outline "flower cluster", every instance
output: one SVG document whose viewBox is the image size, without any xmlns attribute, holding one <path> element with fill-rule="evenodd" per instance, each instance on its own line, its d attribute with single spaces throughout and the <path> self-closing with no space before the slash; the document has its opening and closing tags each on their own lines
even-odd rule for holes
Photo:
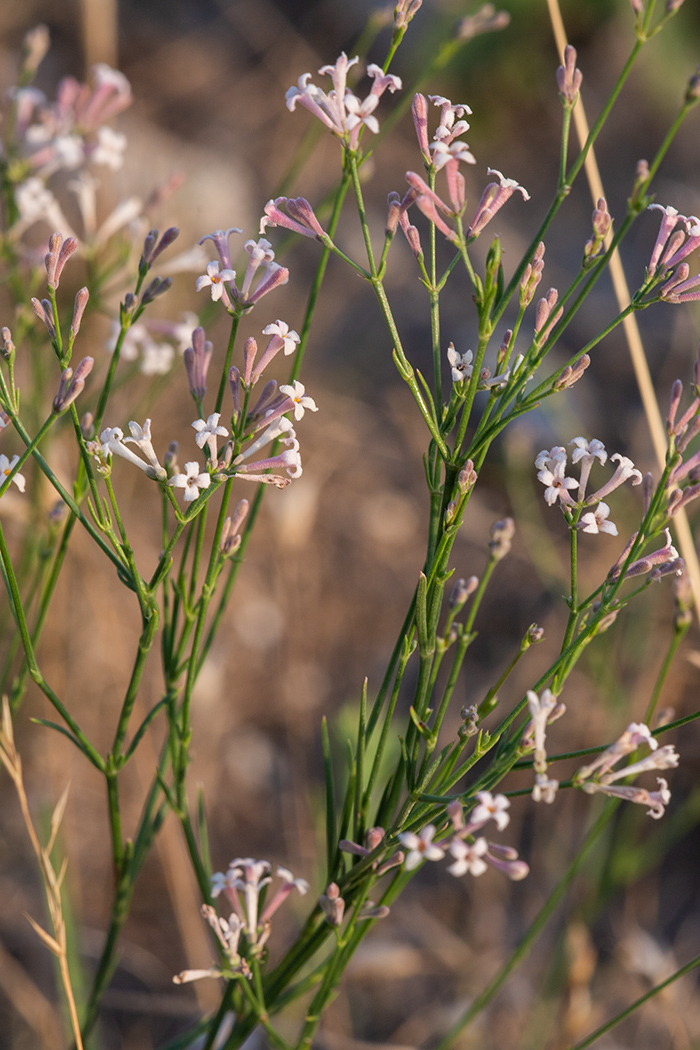
<svg viewBox="0 0 700 1050">
<path fill-rule="evenodd" d="M 664 301 L 676 304 L 684 302 L 700 300 L 700 273 L 690 278 L 690 267 L 684 260 L 700 246 L 700 220 L 695 216 L 684 217 L 674 207 L 657 204 L 650 204 L 649 209 L 659 209 L 662 213 L 661 223 L 646 272 L 647 282 L 655 278 L 663 281 L 659 294 Z"/>
<path fill-rule="evenodd" d="M 300 76 L 296 87 L 290 87 L 286 94 L 286 103 L 289 110 L 293 112 L 298 104 L 309 110 L 353 151 L 358 149 L 360 132 L 363 127 L 376 134 L 379 130 L 379 125 L 374 113 L 381 97 L 387 89 L 392 93 L 401 88 L 401 79 L 391 74 L 385 74 L 381 67 L 371 63 L 367 68 L 367 75 L 374 80 L 369 94 L 362 101 L 347 85 L 348 70 L 359 62 L 358 56 L 348 61 L 346 53 L 341 53 L 335 64 L 322 66 L 318 73 L 332 77 L 333 89 L 327 93 L 309 81 L 312 73 L 305 73 Z"/>
<path fill-rule="evenodd" d="M 216 898 L 223 895 L 233 909 L 227 920 L 219 916 L 213 907 L 204 904 L 202 914 L 212 927 L 220 944 L 225 965 L 204 970 L 187 970 L 173 977 L 174 983 L 184 983 L 204 977 L 250 976 L 250 970 L 245 957 L 240 951 L 242 937 L 245 942 L 245 956 L 255 957 L 260 955 L 269 937 L 272 917 L 295 888 L 302 896 L 308 891 L 309 885 L 304 879 L 296 878 L 287 868 L 277 867 L 276 877 L 281 880 L 270 900 L 266 901 L 267 888 L 272 882 L 270 862 L 248 858 L 237 858 L 231 862 L 226 873 L 216 872 L 211 878 L 211 897 Z"/>
<path fill-rule="evenodd" d="M 632 777 L 651 770 L 663 770 L 678 767 L 679 757 L 673 745 L 667 745 L 659 748 L 658 742 L 644 723 L 631 723 L 619 738 L 590 763 L 577 771 L 573 778 L 573 784 L 589 794 L 600 793 L 650 807 L 646 813 L 655 819 L 661 819 L 671 798 L 665 778 L 657 777 L 658 791 L 652 791 L 632 785 L 616 785 L 615 781 Z M 642 745 L 646 745 L 651 751 L 647 757 L 617 769 L 612 768 L 622 759 L 638 749 Z"/>
<path fill-rule="evenodd" d="M 240 288 L 236 283 L 236 271 L 232 269 L 229 240 L 232 233 L 242 233 L 239 228 L 233 227 L 203 236 L 198 243 L 202 245 L 205 240 L 212 240 L 219 255 L 219 260 L 208 262 L 205 273 L 196 279 L 196 291 L 209 287 L 212 300 L 221 302 L 230 313 L 236 308 L 248 309 L 255 305 L 262 297 L 274 289 L 287 283 L 289 276 L 288 269 L 275 262 L 275 254 L 269 241 L 262 237 L 257 241 L 250 239 L 243 245 L 249 259 Z"/>
<path fill-rule="evenodd" d="M 540 452 L 536 458 L 535 465 L 538 471 L 537 478 L 545 486 L 544 499 L 552 507 L 558 500 L 563 510 L 578 506 L 593 506 L 593 510 L 582 513 L 575 526 L 585 532 L 597 534 L 603 532 L 617 536 L 617 528 L 608 518 L 610 509 L 603 499 L 630 478 L 634 486 L 642 482 L 642 475 L 630 459 L 616 452 L 610 457 L 611 461 L 617 461 L 618 465 L 610 479 L 587 498 L 586 491 L 592 465 L 597 458 L 603 466 L 608 458 L 604 444 L 597 439 L 588 440 L 578 436 L 569 443 L 576 446 L 572 456 L 572 464 L 580 463 L 580 475 L 578 480 L 566 475 L 567 463 L 567 453 L 564 447 L 558 446 Z M 578 498 L 574 499 L 570 493 L 575 490 Z"/>
<path fill-rule="evenodd" d="M 434 842 L 436 826 L 430 823 L 418 834 L 411 832 L 400 833 L 398 839 L 408 851 L 404 862 L 406 870 L 414 870 L 423 860 L 440 861 L 448 851 L 455 860 L 447 869 L 455 878 L 467 873 L 478 876 L 484 873 L 489 865 L 499 870 L 515 881 L 525 878 L 529 872 L 529 866 L 519 856 L 514 848 L 491 842 L 482 836 L 475 837 L 490 821 L 494 821 L 499 831 L 503 831 L 511 819 L 507 811 L 510 804 L 507 798 L 501 794 L 494 796 L 488 791 L 476 792 L 477 805 L 470 812 L 466 823 L 462 805 L 457 799 L 450 803 L 447 810 L 453 830 L 448 840 L 443 839 L 438 843 Z"/>
<path fill-rule="evenodd" d="M 451 241 L 458 241 L 458 233 L 445 222 L 442 216 L 461 217 L 466 207 L 465 181 L 459 163 L 476 164 L 475 159 L 468 146 L 460 137 L 470 128 L 463 116 L 471 114 L 470 108 L 464 104 L 454 105 L 444 96 L 429 96 L 429 100 L 440 107 L 440 119 L 431 142 L 428 133 L 428 106 L 424 96 L 418 93 L 414 98 L 412 109 L 418 141 L 426 166 L 437 172 L 443 170 L 446 176 L 449 205 L 436 193 L 421 176 L 414 172 L 406 172 L 406 178 L 411 188 L 403 203 L 404 210 L 414 202 L 427 218 Z M 506 178 L 497 170 L 489 168 L 488 173 L 497 177 L 497 181 L 490 182 L 484 190 L 473 219 L 467 231 L 467 237 L 476 238 L 517 189 L 526 201 L 530 198 L 528 192 L 514 180 Z M 406 222 L 401 221 L 404 231 L 411 242 Z"/>
</svg>

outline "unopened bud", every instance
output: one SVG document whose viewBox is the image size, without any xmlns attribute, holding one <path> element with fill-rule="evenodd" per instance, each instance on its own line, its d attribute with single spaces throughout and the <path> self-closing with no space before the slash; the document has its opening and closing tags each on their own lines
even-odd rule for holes
<svg viewBox="0 0 700 1050">
<path fill-rule="evenodd" d="M 450 609 L 455 610 L 461 609 L 468 599 L 477 589 L 479 582 L 478 577 L 474 576 L 470 576 L 467 580 L 461 578 L 456 580 L 453 586 L 449 599 L 449 603 Z"/>
<path fill-rule="evenodd" d="M 685 573 L 675 577 L 672 584 L 674 607 L 673 623 L 676 630 L 687 627 L 692 622 L 692 609 L 695 600 L 689 574 Z"/>
<path fill-rule="evenodd" d="M 172 285 L 172 278 L 167 277 L 165 278 L 154 278 L 143 292 L 142 299 L 142 303 L 146 304 L 151 302 L 156 298 L 167 292 Z"/>
<path fill-rule="evenodd" d="M 566 109 L 572 107 L 577 99 L 582 81 L 582 72 L 576 68 L 577 53 L 574 47 L 567 45 L 564 52 L 564 65 L 558 68 L 556 77 L 561 99 Z"/>
<path fill-rule="evenodd" d="M 528 641 L 532 644 L 536 644 L 542 641 L 544 637 L 544 629 L 535 623 L 533 623 L 528 629 L 527 635 Z"/>
<path fill-rule="evenodd" d="M 540 242 L 533 256 L 532 261 L 528 263 L 523 273 L 520 285 L 520 304 L 523 309 L 532 301 L 537 287 L 541 279 L 544 267 L 544 260 L 545 246 L 544 242 Z"/>
<path fill-rule="evenodd" d="M 56 335 L 55 328 L 53 322 L 53 315 L 52 306 L 49 300 L 39 300 L 33 297 L 30 301 L 32 309 L 36 316 L 44 323 L 53 340 Z"/>
<path fill-rule="evenodd" d="M 78 247 L 77 238 L 69 237 L 64 241 L 59 233 L 53 233 L 49 240 L 49 252 L 45 257 L 45 263 L 47 274 L 47 283 L 49 288 L 56 289 L 59 285 L 60 280 L 65 264 Z"/>
<path fill-rule="evenodd" d="M 22 52 L 22 73 L 26 76 L 33 76 L 42 60 L 50 48 L 50 35 L 47 25 L 39 24 L 26 33 L 23 41 Z"/>
<path fill-rule="evenodd" d="M 326 916 L 327 920 L 331 926 L 338 927 L 342 923 L 345 904 L 344 900 L 340 895 L 339 886 L 335 883 L 331 883 L 327 888 L 325 894 L 321 895 L 319 899 L 319 903 Z"/>
<path fill-rule="evenodd" d="M 80 428 L 83 438 L 87 441 L 91 440 L 95 437 L 94 416 L 92 412 L 86 412 L 80 420 Z"/>
<path fill-rule="evenodd" d="M 177 457 L 179 446 L 177 441 L 171 441 L 164 458 L 164 467 L 169 478 L 171 478 L 179 472 Z"/>
<path fill-rule="evenodd" d="M 58 392 L 53 402 L 53 411 L 57 414 L 64 412 L 82 391 L 85 385 L 85 381 L 94 366 L 94 359 L 90 357 L 85 357 L 74 372 L 70 367 L 63 371 Z"/>
<path fill-rule="evenodd" d="M 457 483 L 462 494 L 466 494 L 475 484 L 477 479 L 477 474 L 474 468 L 473 460 L 469 459 L 457 476 Z"/>
<path fill-rule="evenodd" d="M 502 520 L 497 521 L 491 526 L 488 546 L 491 552 L 492 559 L 499 561 L 503 559 L 510 551 L 515 530 L 515 525 L 513 519 L 508 517 Z"/>
<path fill-rule="evenodd" d="M 700 67 L 691 77 L 689 80 L 685 98 L 687 103 L 693 103 L 700 99 Z"/>
<path fill-rule="evenodd" d="M 67 515 L 68 508 L 64 501 L 59 499 L 52 506 L 48 514 L 48 518 L 49 524 L 53 527 L 60 525 L 65 519 Z"/>
<path fill-rule="evenodd" d="M 455 519 L 457 508 L 457 504 L 453 501 L 450 500 L 445 510 L 444 520 L 445 528 L 451 525 Z"/>
<path fill-rule="evenodd" d="M 74 302 L 74 308 L 70 331 L 71 341 L 74 340 L 79 332 L 83 317 L 89 298 L 89 291 L 87 287 L 82 287 L 76 294 Z"/>
<path fill-rule="evenodd" d="M 510 22 L 510 14 L 505 11 L 495 11 L 493 3 L 485 3 L 475 14 L 465 17 L 459 24 L 456 35 L 458 40 L 469 40 L 484 33 L 496 31 L 506 28 Z"/>
<path fill-rule="evenodd" d="M 428 167 L 432 164 L 432 160 L 429 148 L 428 121 L 427 117 L 428 111 L 427 98 L 418 92 L 414 97 L 412 105 L 412 114 L 419 146 L 425 162 Z"/>
<path fill-rule="evenodd" d="M 559 391 L 568 388 L 574 385 L 581 377 L 590 364 L 590 359 L 589 355 L 583 354 L 574 365 L 565 367 L 557 379 L 554 384 L 554 390 Z"/>
<path fill-rule="evenodd" d="M 2 344 L 0 347 L 0 355 L 6 360 L 11 359 L 15 353 L 15 346 L 12 340 L 12 336 L 10 328 L 4 325 L 0 331 L 0 336 L 2 340 Z"/>
</svg>

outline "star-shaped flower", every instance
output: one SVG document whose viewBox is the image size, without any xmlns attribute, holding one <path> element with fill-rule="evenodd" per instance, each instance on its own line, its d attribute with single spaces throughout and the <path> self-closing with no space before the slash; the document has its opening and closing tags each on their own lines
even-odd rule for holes
<svg viewBox="0 0 700 1050">
<path fill-rule="evenodd" d="M 196 283 L 196 290 L 199 291 L 206 287 L 211 287 L 211 297 L 213 301 L 217 301 L 226 295 L 227 298 L 225 282 L 234 282 L 236 274 L 234 270 L 230 269 L 219 270 L 220 264 L 218 260 L 207 263 L 206 274 L 198 277 Z"/>
<path fill-rule="evenodd" d="M 412 870 L 424 860 L 438 861 L 444 857 L 445 851 L 439 846 L 432 842 L 436 829 L 434 825 L 428 824 L 418 836 L 412 832 L 403 832 L 398 835 L 399 840 L 409 851 L 405 860 L 405 870 Z"/>
<path fill-rule="evenodd" d="M 293 403 L 295 420 L 301 419 L 307 409 L 314 412 L 319 411 L 313 399 L 309 396 L 305 394 L 305 386 L 300 382 L 295 379 L 292 385 L 281 385 L 279 389 L 281 393 L 286 395 Z"/>
<path fill-rule="evenodd" d="M 209 474 L 200 472 L 200 465 L 194 461 L 185 463 L 185 473 L 176 474 L 168 483 L 173 487 L 180 487 L 184 489 L 184 501 L 190 502 L 196 499 L 202 490 L 208 488 L 211 483 L 211 478 Z"/>
</svg>

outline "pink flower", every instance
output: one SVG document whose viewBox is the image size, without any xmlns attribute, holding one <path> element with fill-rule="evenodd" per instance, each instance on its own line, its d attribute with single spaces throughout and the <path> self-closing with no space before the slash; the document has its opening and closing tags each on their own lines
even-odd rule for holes
<svg viewBox="0 0 700 1050">
<path fill-rule="evenodd" d="M 428 824 L 418 836 L 412 832 L 403 832 L 398 835 L 399 841 L 409 850 L 404 863 L 406 870 L 413 870 L 424 860 L 438 861 L 444 857 L 446 851 L 436 844 L 432 844 L 436 829 L 434 825 Z"/>
</svg>

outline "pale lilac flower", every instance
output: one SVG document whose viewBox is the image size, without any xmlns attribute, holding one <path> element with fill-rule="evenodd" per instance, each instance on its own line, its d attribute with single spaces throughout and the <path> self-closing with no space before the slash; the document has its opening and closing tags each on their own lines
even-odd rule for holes
<svg viewBox="0 0 700 1050">
<path fill-rule="evenodd" d="M 649 206 L 648 210 L 658 209 L 662 212 L 661 224 L 647 269 L 647 280 L 655 274 L 663 252 L 673 231 L 680 222 L 687 228 L 688 224 L 687 218 L 679 213 L 675 208 L 654 203 Z"/>
<path fill-rule="evenodd" d="M 656 778 L 660 790 L 653 792 L 634 786 L 620 786 L 588 781 L 581 785 L 583 790 L 588 794 L 601 793 L 611 797 L 615 797 L 638 804 L 650 806 L 646 814 L 655 819 L 660 819 L 664 814 L 671 797 L 667 781 L 663 778 Z"/>
<path fill-rule="evenodd" d="M 549 689 L 545 689 L 540 696 L 532 689 L 527 692 L 528 705 L 532 721 L 531 733 L 534 739 L 534 764 L 536 772 L 545 774 L 547 766 L 545 746 L 546 742 L 546 728 L 550 718 L 557 706 L 557 698 Z"/>
<path fill-rule="evenodd" d="M 581 469 L 578 494 L 579 500 L 584 499 L 591 468 L 596 458 L 603 466 L 607 459 L 607 452 L 603 443 L 595 438 L 589 441 L 582 437 L 573 438 L 568 444 L 576 446 L 571 457 L 573 463 L 581 462 Z"/>
<path fill-rule="evenodd" d="M 574 778 L 575 782 L 580 782 L 589 778 L 596 772 L 599 778 L 610 772 L 612 768 L 620 759 L 633 752 L 644 742 L 653 752 L 658 748 L 658 742 L 652 735 L 648 727 L 642 723 L 631 723 L 621 735 L 599 755 L 588 764 L 577 771 Z"/>
<path fill-rule="evenodd" d="M 309 202 L 304 197 L 290 198 L 280 196 L 267 202 L 264 208 L 264 215 L 260 223 L 260 234 L 264 232 L 267 226 L 287 228 L 301 235 L 316 239 L 322 239 L 326 236 Z M 281 211 L 283 205 L 286 211 Z"/>
<path fill-rule="evenodd" d="M 535 465 L 538 469 L 537 479 L 545 485 L 544 498 L 548 505 L 554 505 L 558 498 L 564 505 L 571 505 L 575 502 L 569 494 L 569 490 L 577 489 L 580 483 L 574 479 L 565 476 L 567 457 L 565 448 L 558 445 L 549 450 L 544 450 L 539 453 L 535 461 Z"/>
<path fill-rule="evenodd" d="M 677 575 L 681 574 L 683 566 L 682 560 L 672 542 L 670 531 L 665 528 L 664 533 L 666 542 L 663 547 L 656 550 L 631 563 L 625 574 L 626 578 L 653 572 L 662 575 L 673 572 Z M 620 573 L 625 553 L 625 551 L 610 573 L 612 579 L 616 579 Z"/>
<path fill-rule="evenodd" d="M 311 73 L 303 74 L 299 79 L 296 87 L 291 87 L 286 94 L 287 108 L 293 112 L 298 103 L 310 111 L 338 137 L 346 140 L 350 149 L 357 149 L 360 129 L 363 124 L 373 131 L 378 131 L 378 125 L 372 113 L 380 96 L 388 89 L 393 92 L 401 87 L 400 79 L 390 74 L 385 75 L 379 66 L 369 65 L 367 73 L 375 80 L 369 95 L 362 102 L 347 87 L 347 74 L 349 69 L 360 60 L 356 57 L 349 61 L 345 53 L 341 53 L 335 64 L 322 66 L 318 73 L 331 75 L 333 89 L 327 94 L 315 85 L 309 82 Z"/>
<path fill-rule="evenodd" d="M 225 427 L 219 425 L 220 413 L 213 413 L 207 418 L 206 422 L 202 419 L 197 419 L 191 424 L 196 432 L 195 442 L 200 449 L 208 448 L 209 458 L 215 465 L 217 462 L 217 436 L 228 437 L 228 432 Z"/>
<path fill-rule="evenodd" d="M 185 463 L 185 473 L 177 474 L 170 479 L 169 485 L 173 487 L 179 487 L 184 489 L 184 501 L 190 502 L 196 499 L 199 495 L 201 490 L 208 488 L 211 483 L 211 478 L 209 474 L 205 472 L 201 472 L 200 465 L 194 461 Z"/>
<path fill-rule="evenodd" d="M 303 896 L 308 892 L 309 886 L 308 882 L 302 878 L 295 878 L 293 874 L 288 869 L 278 866 L 276 873 L 277 877 L 282 878 L 282 884 L 270 901 L 266 905 L 260 917 L 261 924 L 267 923 L 274 913 L 288 897 L 292 890 L 296 889 L 299 894 Z"/>
<path fill-rule="evenodd" d="M 468 833 L 481 827 L 491 820 L 495 822 L 499 831 L 503 831 L 510 821 L 510 816 L 507 811 L 510 806 L 509 800 L 502 793 L 494 796 L 488 791 L 478 791 L 475 796 L 478 803 L 470 813 L 467 827 L 471 829 Z"/>
<path fill-rule="evenodd" d="M 463 355 L 457 352 L 452 342 L 450 342 L 447 351 L 448 362 L 451 368 L 451 375 L 454 383 L 465 381 L 470 379 L 473 371 L 473 354 L 471 350 L 467 350 Z"/>
<path fill-rule="evenodd" d="M 669 255 L 667 250 L 662 258 L 662 265 L 664 269 L 672 269 L 700 246 L 700 221 L 691 222 L 694 217 L 690 217 L 686 219 L 687 231 L 687 237 L 683 242 L 673 253 Z"/>
<path fill-rule="evenodd" d="M 513 881 L 520 881 L 529 875 L 529 867 L 526 862 L 518 858 L 518 853 L 514 848 L 494 843 L 488 842 L 488 848 L 484 856 L 485 860 L 493 867 L 500 871 Z"/>
<path fill-rule="evenodd" d="M 129 428 L 131 437 L 123 439 L 125 444 L 130 443 L 135 444 L 145 456 L 153 473 L 151 476 L 155 477 L 159 480 L 165 480 L 165 473 L 164 469 L 159 462 L 152 443 L 151 434 L 151 418 L 146 418 L 142 428 L 136 421 L 129 421 Z"/>
<path fill-rule="evenodd" d="M 166 343 L 156 344 L 154 344 L 144 347 L 140 363 L 140 371 L 146 376 L 163 375 L 168 374 L 172 366 L 174 355 L 174 350 L 172 346 Z"/>
<path fill-rule="evenodd" d="M 11 460 L 4 454 L 0 454 L 0 479 L 3 485 L 19 461 L 19 455 L 14 455 Z M 17 473 L 13 475 L 12 480 L 21 492 L 25 491 L 26 480 L 23 474 Z"/>
<path fill-rule="evenodd" d="M 295 330 L 290 330 L 287 323 L 278 319 L 275 322 L 268 325 L 262 330 L 265 335 L 277 336 L 282 342 L 282 346 L 285 356 L 288 356 L 296 350 L 300 342 L 300 338 L 298 334 Z"/>
<path fill-rule="evenodd" d="M 587 533 L 596 534 L 603 532 L 612 535 L 618 535 L 618 531 L 616 525 L 611 521 L 607 520 L 610 512 L 609 506 L 602 501 L 596 505 L 594 509 L 581 515 L 576 527 Z"/>
<path fill-rule="evenodd" d="M 483 193 L 473 220 L 467 231 L 467 236 L 477 236 L 500 209 L 509 199 L 516 190 L 520 192 L 525 201 L 530 200 L 530 195 L 516 180 L 505 178 L 499 170 L 488 168 L 486 172 L 497 176 L 498 182 L 489 183 Z"/>
<path fill-rule="evenodd" d="M 226 306 L 230 306 L 230 301 L 227 294 L 225 282 L 231 282 L 235 281 L 236 272 L 230 269 L 219 270 L 219 261 L 212 261 L 207 264 L 206 270 L 206 274 L 198 277 L 196 281 L 196 289 L 199 293 L 204 287 L 210 287 L 211 291 L 211 297 L 213 301 L 223 300 Z"/>
<path fill-rule="evenodd" d="M 652 770 L 663 770 L 677 767 L 681 758 L 676 751 L 674 745 L 666 745 L 654 751 L 643 759 L 614 771 L 609 772 L 600 776 L 600 783 L 609 784 L 619 779 L 637 775 Z"/>
<path fill-rule="evenodd" d="M 535 782 L 532 791 L 532 800 L 538 803 L 542 802 L 546 804 L 552 804 L 555 800 L 557 791 L 560 783 L 555 779 L 551 779 L 547 777 L 546 773 L 536 773 Z"/>
<path fill-rule="evenodd" d="M 483 858 L 489 848 L 485 838 L 479 837 L 471 846 L 460 839 L 452 839 L 449 846 L 450 853 L 456 858 L 455 862 L 448 867 L 447 871 L 455 877 L 468 873 L 476 877 L 484 873 L 488 868 Z"/>
<path fill-rule="evenodd" d="M 293 404 L 288 407 L 293 407 L 295 420 L 300 420 L 303 416 L 306 410 L 316 412 L 318 409 L 313 399 L 309 396 L 305 394 L 305 387 L 301 382 L 294 380 L 292 385 L 282 385 L 279 387 L 280 393 L 285 395 Z"/>
<path fill-rule="evenodd" d="M 633 486 L 640 484 L 643 481 L 641 472 L 637 469 L 629 458 L 625 457 L 617 452 L 610 457 L 612 461 L 618 460 L 618 465 L 613 475 L 606 484 L 605 484 L 587 499 L 587 504 L 591 504 L 598 501 L 602 500 L 618 487 L 631 478 Z"/>
<path fill-rule="evenodd" d="M 417 835 L 412 832 L 403 832 L 398 835 L 399 842 L 409 850 L 406 856 L 404 864 L 406 870 L 413 870 L 424 860 L 438 861 L 444 857 L 446 851 L 432 841 L 436 831 L 435 825 L 429 824 Z"/>
<path fill-rule="evenodd" d="M 242 230 L 237 227 L 231 227 L 224 230 L 217 230 L 210 234 L 204 235 L 197 243 L 201 246 L 205 240 L 211 239 L 219 255 L 223 269 L 231 269 L 230 238 L 232 233 L 242 234 Z"/>
</svg>

